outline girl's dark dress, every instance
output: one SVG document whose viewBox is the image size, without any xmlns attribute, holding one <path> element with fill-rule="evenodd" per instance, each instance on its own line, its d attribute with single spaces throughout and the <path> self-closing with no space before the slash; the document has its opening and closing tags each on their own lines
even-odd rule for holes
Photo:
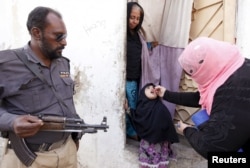
<svg viewBox="0 0 250 168">
<path fill-rule="evenodd" d="M 141 139 L 140 143 L 139 156 L 139 161 L 141 166 L 146 167 L 163 167 L 167 165 L 169 158 L 173 157 L 173 153 L 171 149 L 171 144 L 179 141 L 172 119 L 171 115 L 169 111 L 165 105 L 164 105 L 159 97 L 155 99 L 149 99 L 145 94 L 145 89 L 149 86 L 154 84 L 146 84 L 141 90 L 139 96 L 137 107 L 136 111 L 133 114 L 133 121 L 138 135 Z"/>
</svg>

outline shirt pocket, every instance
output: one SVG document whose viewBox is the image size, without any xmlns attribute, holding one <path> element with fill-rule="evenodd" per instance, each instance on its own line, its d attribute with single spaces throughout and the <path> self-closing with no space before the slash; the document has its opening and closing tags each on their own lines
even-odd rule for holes
<svg viewBox="0 0 250 168">
<path fill-rule="evenodd" d="M 33 77 L 33 78 L 26 79 L 22 81 L 22 82 L 19 87 L 18 85 L 18 90 L 16 94 L 13 98 L 15 102 L 16 106 L 20 106 L 18 107 L 29 114 L 32 113 L 33 113 L 37 111 L 42 108 L 41 105 L 41 101 L 44 101 L 41 99 L 41 95 L 43 95 L 47 93 L 48 91 L 46 93 L 46 87 L 44 83 L 39 79 L 37 77 Z M 48 94 L 47 96 L 49 96 Z"/>
<path fill-rule="evenodd" d="M 73 97 L 74 91 L 74 81 L 70 78 L 61 78 L 63 82 L 61 83 L 63 84 L 59 85 L 59 89 L 58 87 L 60 93 L 61 93 L 63 99 L 68 99 Z"/>
</svg>

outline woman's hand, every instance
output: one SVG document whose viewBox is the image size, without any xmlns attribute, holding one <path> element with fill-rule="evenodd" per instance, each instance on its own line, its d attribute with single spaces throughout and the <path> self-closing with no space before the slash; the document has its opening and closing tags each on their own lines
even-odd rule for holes
<svg viewBox="0 0 250 168">
<path fill-rule="evenodd" d="M 182 133 L 183 134 L 184 129 L 188 127 L 193 127 L 190 125 L 186 124 L 181 121 L 180 120 L 177 124 L 177 127 L 178 131 Z"/>
<path fill-rule="evenodd" d="M 166 88 L 162 86 L 158 85 L 159 86 L 155 86 L 155 90 L 156 94 L 160 97 L 163 97 L 166 90 Z"/>
<path fill-rule="evenodd" d="M 128 107 L 128 102 L 127 97 L 124 102 L 124 107 L 125 111 L 128 110 L 129 106 Z"/>
</svg>

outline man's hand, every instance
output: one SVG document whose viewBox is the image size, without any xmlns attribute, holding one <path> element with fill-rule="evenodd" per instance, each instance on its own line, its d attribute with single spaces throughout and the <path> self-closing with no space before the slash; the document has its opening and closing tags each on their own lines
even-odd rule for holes
<svg viewBox="0 0 250 168">
<path fill-rule="evenodd" d="M 43 121 L 38 118 L 39 117 L 28 115 L 20 115 L 22 116 L 18 116 L 14 121 L 13 127 L 16 134 L 18 136 L 22 138 L 23 138 L 35 135 L 39 130 L 42 125 L 43 125 Z"/>
<path fill-rule="evenodd" d="M 166 88 L 162 86 L 158 85 L 159 86 L 155 86 L 155 90 L 156 94 L 160 97 L 163 97 L 166 90 Z"/>
</svg>

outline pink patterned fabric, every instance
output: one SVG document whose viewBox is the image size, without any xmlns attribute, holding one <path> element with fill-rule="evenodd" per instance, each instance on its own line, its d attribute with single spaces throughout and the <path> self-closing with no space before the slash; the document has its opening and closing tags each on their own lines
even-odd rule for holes
<svg viewBox="0 0 250 168">
<path fill-rule="evenodd" d="M 240 53 L 239 49 L 234 45 L 227 42 L 219 41 L 211 38 L 203 37 L 199 37 L 190 43 L 185 49 L 179 58 L 179 62 L 184 70 L 189 74 L 190 74 L 193 79 L 198 85 L 198 89 L 200 93 L 201 98 L 199 103 L 207 110 L 208 114 L 210 114 L 212 106 L 214 96 L 216 89 L 222 85 L 239 67 L 241 67 L 244 62 L 244 57 Z"/>
<path fill-rule="evenodd" d="M 154 144 L 150 143 L 143 139 L 140 141 L 139 156 L 139 160 L 140 168 L 167 168 L 169 163 L 169 160 L 175 160 L 176 158 L 171 147 L 171 143 L 167 141 L 159 143 Z"/>
</svg>

